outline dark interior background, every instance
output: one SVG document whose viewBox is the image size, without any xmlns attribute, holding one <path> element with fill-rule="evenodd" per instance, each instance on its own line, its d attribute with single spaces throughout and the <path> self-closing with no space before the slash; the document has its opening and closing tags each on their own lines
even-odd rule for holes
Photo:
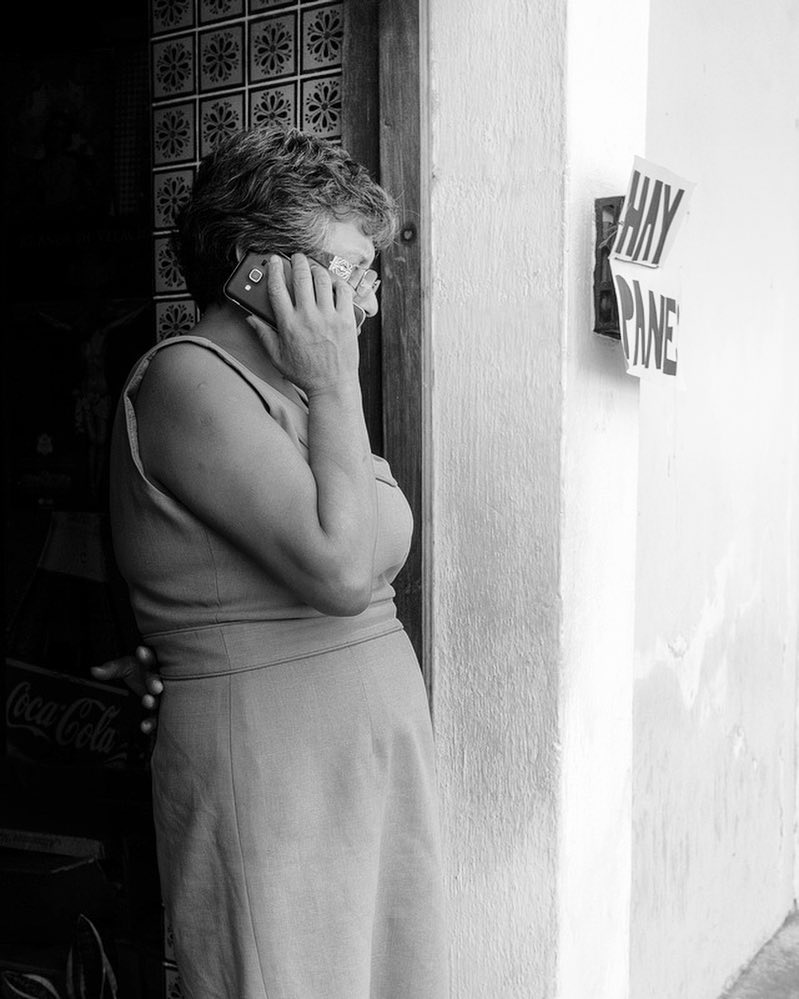
<svg viewBox="0 0 799 999">
<path fill-rule="evenodd" d="M 108 431 L 122 380 L 131 362 L 153 339 L 148 66 L 148 5 L 146 0 L 86 1 L 72 5 L 47 0 L 19 5 L 3 36 L 2 276 L 5 323 L 3 374 L 3 461 L 5 670 L 0 797 L 0 969 L 43 973 L 62 988 L 66 956 L 81 911 L 94 921 L 118 978 L 121 998 L 164 995 L 163 940 L 151 824 L 146 740 L 138 731 L 139 707 L 125 689 L 90 683 L 89 666 L 132 648 L 136 633 L 107 552 L 105 501 Z"/>
</svg>

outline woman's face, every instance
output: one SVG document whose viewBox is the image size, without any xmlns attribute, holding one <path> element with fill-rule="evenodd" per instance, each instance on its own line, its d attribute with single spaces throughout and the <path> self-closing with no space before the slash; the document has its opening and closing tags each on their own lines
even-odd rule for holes
<svg viewBox="0 0 799 999">
<path fill-rule="evenodd" d="M 332 254 L 338 255 L 358 267 L 370 268 L 375 256 L 375 249 L 370 239 L 365 236 L 357 222 L 352 221 L 334 220 L 328 227 L 327 238 L 321 249 Z M 373 291 L 363 296 L 356 294 L 354 300 L 369 317 L 376 315 L 379 307 L 377 297 Z"/>
</svg>

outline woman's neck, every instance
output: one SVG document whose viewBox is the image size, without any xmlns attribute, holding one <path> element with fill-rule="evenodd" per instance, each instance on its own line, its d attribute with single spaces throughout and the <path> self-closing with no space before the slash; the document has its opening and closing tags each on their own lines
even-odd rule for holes
<svg viewBox="0 0 799 999">
<path fill-rule="evenodd" d="M 282 393 L 296 402 L 299 398 L 296 388 L 277 370 L 261 345 L 256 333 L 247 321 L 245 313 L 232 303 L 216 304 L 211 305 L 205 310 L 201 319 L 192 331 L 193 335 L 201 336 L 215 343 L 234 357 L 260 378 Z"/>
</svg>

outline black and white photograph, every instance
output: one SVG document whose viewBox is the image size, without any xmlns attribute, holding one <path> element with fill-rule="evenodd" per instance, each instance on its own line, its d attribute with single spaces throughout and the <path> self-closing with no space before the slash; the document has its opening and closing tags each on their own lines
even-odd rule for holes
<svg viewBox="0 0 799 999">
<path fill-rule="evenodd" d="M 3 370 L 4 652 L 0 737 L 0 999 L 799 999 L 799 309 L 799 0 L 91 0 L 14 2 L 2 34 L 2 284 L 7 320 Z"/>
</svg>

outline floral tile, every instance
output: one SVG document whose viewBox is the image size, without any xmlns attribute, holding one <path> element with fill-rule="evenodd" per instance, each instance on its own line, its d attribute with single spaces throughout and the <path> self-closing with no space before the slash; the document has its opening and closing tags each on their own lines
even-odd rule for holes
<svg viewBox="0 0 799 999">
<path fill-rule="evenodd" d="M 256 82 L 277 77 L 292 75 L 296 72 L 296 14 L 288 14 L 250 22 L 249 54 L 250 82 Z"/>
<path fill-rule="evenodd" d="M 200 157 L 204 156 L 209 152 L 223 139 L 244 127 L 244 93 L 238 93 L 208 98 L 200 102 L 199 114 L 200 146 Z"/>
<path fill-rule="evenodd" d="M 196 305 L 193 299 L 189 298 L 155 302 L 156 342 L 171 336 L 181 335 L 189 333 L 197 322 L 197 312 Z M 165 956 L 173 955 L 171 932 L 169 938 L 165 940 Z"/>
<path fill-rule="evenodd" d="M 199 9 L 199 20 L 201 24 L 238 17 L 244 15 L 244 0 L 200 0 Z"/>
<path fill-rule="evenodd" d="M 302 81 L 302 105 L 301 128 L 320 136 L 330 138 L 340 136 L 341 130 L 341 76 L 337 75 Z"/>
<path fill-rule="evenodd" d="M 342 4 L 337 4 L 302 12 L 302 72 L 310 72 L 321 69 L 328 69 L 341 66 L 344 33 Z"/>
<path fill-rule="evenodd" d="M 247 124 L 290 123 L 340 144 L 341 138 L 342 65 L 345 3 L 322 0 L 149 0 L 152 29 L 151 40 L 153 245 L 154 284 L 158 338 L 191 329 L 199 315 L 195 302 L 190 298 L 167 234 L 175 228 L 176 211 L 189 195 L 194 181 L 197 160 L 211 151 L 221 139 Z M 183 991 L 168 994 L 176 999 Z M 176 977 L 173 989 L 181 987 Z"/>
<path fill-rule="evenodd" d="M 174 228 L 176 211 L 187 201 L 190 194 L 194 177 L 194 170 L 190 168 L 181 170 L 159 172 L 154 175 L 153 190 L 154 228 L 157 230 Z"/>
<path fill-rule="evenodd" d="M 184 103 L 162 107 L 154 107 L 153 112 L 153 162 L 155 166 L 182 163 L 195 160 L 195 102 L 192 100 Z"/>
<path fill-rule="evenodd" d="M 172 245 L 170 236 L 160 236 L 155 238 L 154 245 L 155 293 L 159 295 L 166 294 L 173 294 L 186 291 L 186 285 L 174 250 Z"/>
<path fill-rule="evenodd" d="M 241 86 L 244 82 L 244 25 L 238 24 L 199 33 L 199 61 L 200 91 L 206 91 Z"/>
<path fill-rule="evenodd" d="M 154 35 L 190 28 L 194 25 L 194 0 L 151 0 L 151 19 L 152 31 Z"/>
<path fill-rule="evenodd" d="M 152 47 L 152 90 L 154 101 L 189 95 L 194 91 L 194 34 L 190 33 L 154 43 Z"/>
<path fill-rule="evenodd" d="M 251 89 L 250 94 L 249 120 L 251 125 L 255 126 L 276 124 L 291 125 L 297 125 L 296 86 L 293 82 L 285 84 L 261 89 Z"/>
<path fill-rule="evenodd" d="M 249 11 L 253 13 L 276 8 L 296 5 L 296 0 L 249 0 Z"/>
</svg>

